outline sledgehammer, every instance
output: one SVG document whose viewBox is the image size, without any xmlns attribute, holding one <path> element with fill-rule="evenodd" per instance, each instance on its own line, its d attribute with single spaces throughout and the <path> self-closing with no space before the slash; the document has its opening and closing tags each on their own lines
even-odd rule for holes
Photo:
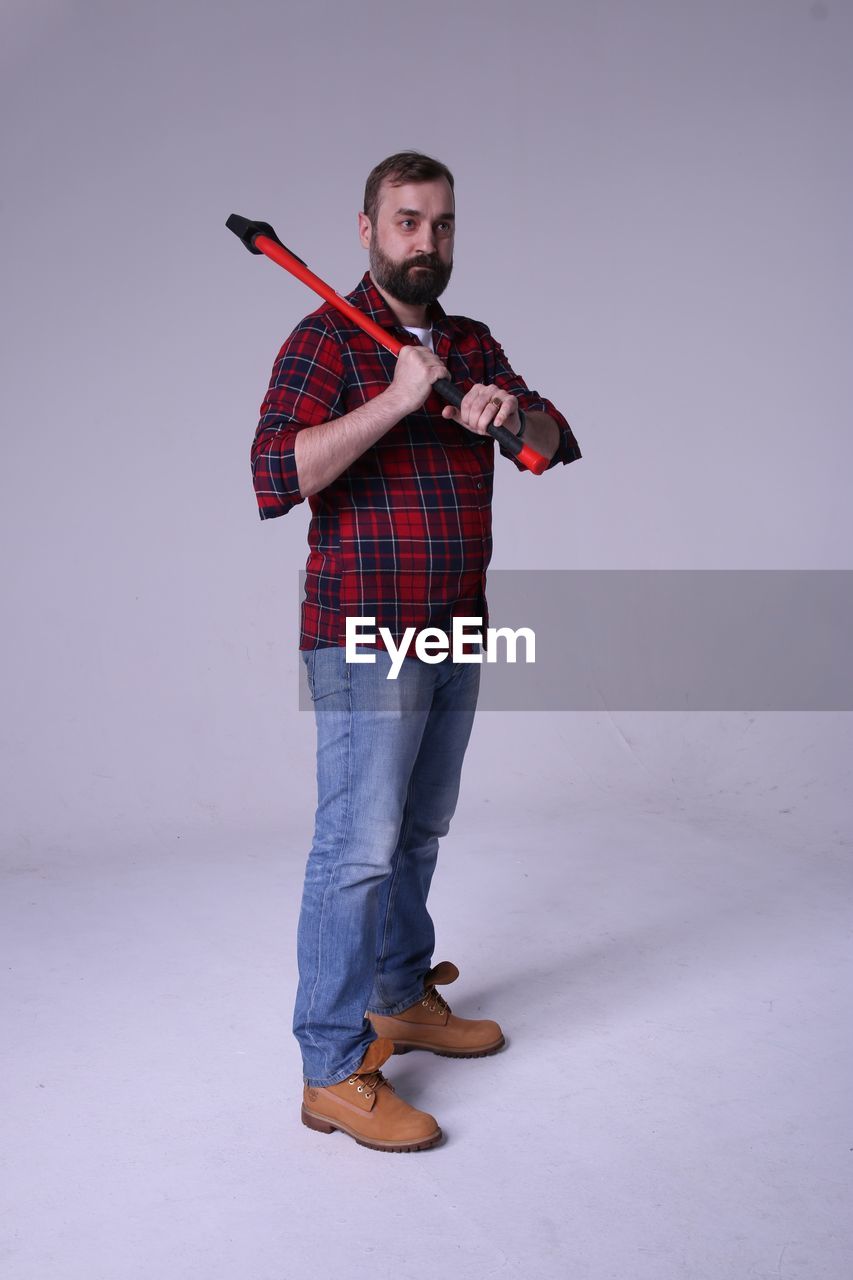
<svg viewBox="0 0 853 1280">
<path fill-rule="evenodd" d="M 226 225 L 243 243 L 250 252 L 264 255 L 288 271 L 328 302 L 395 356 L 399 355 L 403 344 L 363 312 L 349 303 L 312 271 L 307 264 L 283 244 L 270 224 L 251 220 L 233 213 L 226 221 Z M 529 470 L 538 475 L 548 467 L 549 460 L 521 441 L 505 427 L 491 424 L 486 429 L 491 436 Z M 438 379 L 432 385 L 436 392 L 449 403 L 459 408 L 465 393 L 447 379 Z"/>
</svg>

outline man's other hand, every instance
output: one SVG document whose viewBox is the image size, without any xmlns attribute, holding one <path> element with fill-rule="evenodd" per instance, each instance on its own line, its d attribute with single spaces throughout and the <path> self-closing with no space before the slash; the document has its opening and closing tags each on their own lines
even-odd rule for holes
<svg viewBox="0 0 853 1280">
<path fill-rule="evenodd" d="M 453 420 L 475 433 L 485 435 L 490 424 L 506 427 L 513 434 L 517 434 L 520 428 L 517 398 L 495 385 L 475 384 L 465 395 L 459 408 L 449 405 L 443 409 L 442 416 Z"/>
</svg>

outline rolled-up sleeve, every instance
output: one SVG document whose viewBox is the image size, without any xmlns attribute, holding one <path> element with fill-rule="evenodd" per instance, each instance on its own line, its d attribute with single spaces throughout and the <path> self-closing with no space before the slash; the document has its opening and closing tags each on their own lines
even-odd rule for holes
<svg viewBox="0 0 853 1280">
<path fill-rule="evenodd" d="M 284 343 L 275 360 L 268 389 L 260 409 L 260 417 L 250 451 L 253 484 L 261 520 L 283 515 L 304 499 L 299 489 L 294 450 L 296 436 L 300 431 L 333 419 L 343 413 L 344 371 L 339 345 L 324 325 L 322 316 L 312 315 L 301 322 Z"/>
<path fill-rule="evenodd" d="M 486 356 L 487 380 L 516 397 L 523 412 L 542 411 L 552 418 L 559 428 L 560 436 L 559 444 L 546 469 L 551 469 L 559 463 L 568 464 L 582 457 L 581 450 L 568 422 L 552 402 L 527 386 L 523 378 L 512 369 L 501 346 L 493 336 L 487 326 L 483 325 L 481 339 Z M 512 461 L 520 471 L 528 470 L 515 456 L 499 445 L 501 453 Z"/>
</svg>

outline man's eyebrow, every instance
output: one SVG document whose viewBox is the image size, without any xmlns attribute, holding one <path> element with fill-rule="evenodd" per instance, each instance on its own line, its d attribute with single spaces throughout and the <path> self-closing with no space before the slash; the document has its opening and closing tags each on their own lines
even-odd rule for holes
<svg viewBox="0 0 853 1280">
<path fill-rule="evenodd" d="M 396 211 L 395 216 L 400 215 L 423 217 L 422 211 L 416 209 L 404 208 L 400 208 Z M 455 214 L 451 212 L 439 214 L 439 220 L 451 221 L 455 221 Z"/>
</svg>

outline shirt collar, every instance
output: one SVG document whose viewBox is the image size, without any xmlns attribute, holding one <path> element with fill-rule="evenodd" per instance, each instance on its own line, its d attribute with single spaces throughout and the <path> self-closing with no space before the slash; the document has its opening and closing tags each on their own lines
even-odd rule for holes
<svg viewBox="0 0 853 1280">
<path fill-rule="evenodd" d="M 407 331 L 374 284 L 367 269 L 355 290 L 347 296 L 347 300 L 359 309 L 367 313 L 377 323 L 389 330 Z M 447 315 L 437 298 L 428 307 L 428 322 L 436 331 L 451 334 L 460 332 L 460 328 L 453 317 Z"/>
</svg>

